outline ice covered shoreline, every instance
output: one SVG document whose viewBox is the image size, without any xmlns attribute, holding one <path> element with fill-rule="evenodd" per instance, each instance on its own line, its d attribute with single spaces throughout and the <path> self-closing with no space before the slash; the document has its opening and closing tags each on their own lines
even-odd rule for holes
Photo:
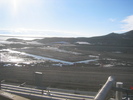
<svg viewBox="0 0 133 100">
<path fill-rule="evenodd" d="M 24 55 L 29 57 L 33 57 L 35 59 L 40 59 L 47 60 L 55 62 L 57 62 L 61 63 L 65 65 L 72 65 L 76 63 L 88 63 L 93 61 L 97 61 L 99 59 L 93 59 L 81 61 L 73 62 L 66 61 L 52 58 L 40 56 L 32 54 L 21 52 L 9 49 L 2 49 L 1 51 L 0 49 L 1 52 L 5 52 L 17 54 Z M 2 56 L 2 53 L 1 54 Z M 2 60 L 2 57 L 1 58 Z M 9 60 L 8 59 L 8 61 L 9 61 Z"/>
</svg>

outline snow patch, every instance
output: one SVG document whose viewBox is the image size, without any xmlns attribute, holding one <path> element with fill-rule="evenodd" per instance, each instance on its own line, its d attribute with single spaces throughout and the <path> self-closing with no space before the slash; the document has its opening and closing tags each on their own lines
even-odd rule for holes
<svg viewBox="0 0 133 100">
<path fill-rule="evenodd" d="M 78 44 L 88 44 L 89 45 L 91 43 L 85 42 L 75 42 Z"/>
</svg>

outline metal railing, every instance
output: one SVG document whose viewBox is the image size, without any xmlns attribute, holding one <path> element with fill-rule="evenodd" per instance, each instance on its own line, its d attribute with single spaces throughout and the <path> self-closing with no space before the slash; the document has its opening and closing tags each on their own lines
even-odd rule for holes
<svg viewBox="0 0 133 100">
<path fill-rule="evenodd" d="M 123 88 L 123 82 L 115 82 L 115 81 L 114 77 L 110 76 L 106 82 L 97 94 L 94 99 L 95 100 L 109 100 L 109 96 L 111 96 L 110 93 L 111 95 L 111 91 L 112 89 L 114 93 L 115 91 L 115 95 L 112 97 L 115 97 L 114 100 L 130 100 L 130 98 L 129 93 L 133 94 L 133 89 L 129 89 Z M 122 95 L 125 94 L 126 94 L 126 96 Z M 116 87 L 115 84 L 114 83 L 116 83 Z"/>
<path fill-rule="evenodd" d="M 113 97 L 113 100 L 130 100 L 130 99 L 132 100 L 132 95 L 128 95 L 131 94 L 133 94 L 133 89 L 129 89 L 123 88 L 123 83 L 121 82 L 116 82 L 115 79 L 113 76 L 112 76 L 108 77 L 108 78 L 106 82 L 99 91 L 96 96 L 88 100 L 109 100 L 112 95 Z M 19 88 L 21 89 L 25 88 L 23 89 L 26 90 L 27 90 L 27 87 L 22 87 L 27 83 L 25 82 L 23 83 L 19 86 L 23 86 Z M 38 93 L 41 94 L 41 95 L 45 93 L 44 92 L 43 89 L 38 90 L 40 89 L 37 90 L 41 92 Z M 1 82 L 0 80 L 0 90 L 2 85 L 1 83 L 2 83 L 6 80 L 2 80 Z M 47 95 L 48 96 L 50 96 L 50 92 L 48 88 Z M 18 88 L 20 87 L 16 87 Z M 32 90 L 34 89 L 30 89 Z M 35 91 L 31 91 L 33 92 Z M 114 93 L 112 92 L 116 92 Z M 111 94 L 113 93 L 113 95 Z M 116 86 L 115 84 L 116 83 Z"/>
</svg>

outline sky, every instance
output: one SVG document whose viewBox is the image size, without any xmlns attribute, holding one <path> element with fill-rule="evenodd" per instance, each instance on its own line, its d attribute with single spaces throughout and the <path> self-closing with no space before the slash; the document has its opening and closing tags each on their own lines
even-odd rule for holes
<svg viewBox="0 0 133 100">
<path fill-rule="evenodd" d="M 39 36 L 48 37 L 88 37 L 105 35 L 114 32 L 119 33 L 123 33 L 127 31 L 133 30 L 133 0 L 0 0 L 0 34 L 9 35 Z"/>
</svg>

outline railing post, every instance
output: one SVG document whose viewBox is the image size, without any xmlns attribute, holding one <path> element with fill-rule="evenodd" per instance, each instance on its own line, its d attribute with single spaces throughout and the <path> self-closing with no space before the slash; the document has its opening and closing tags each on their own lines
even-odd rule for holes
<svg viewBox="0 0 133 100">
<path fill-rule="evenodd" d="M 122 100 L 122 92 L 118 91 L 116 91 L 116 100 Z M 116 88 L 123 88 L 123 83 L 121 82 L 116 82 Z"/>
</svg>

